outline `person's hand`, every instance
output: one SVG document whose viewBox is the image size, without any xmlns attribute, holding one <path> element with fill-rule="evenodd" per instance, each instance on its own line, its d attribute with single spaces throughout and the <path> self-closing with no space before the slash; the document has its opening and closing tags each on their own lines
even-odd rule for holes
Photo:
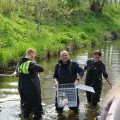
<svg viewBox="0 0 120 120">
<path fill-rule="evenodd" d="M 16 71 L 12 74 L 11 75 L 11 76 L 16 77 L 18 75 Z"/>
<path fill-rule="evenodd" d="M 111 90 L 112 87 L 112 81 L 108 78 L 106 78 L 107 81 L 110 87 Z"/>
<path fill-rule="evenodd" d="M 74 85 L 77 85 L 79 81 L 76 79 L 74 83 Z"/>
<path fill-rule="evenodd" d="M 109 83 L 110 89 L 112 88 L 112 82 Z"/>
<path fill-rule="evenodd" d="M 54 82 L 55 87 L 59 86 L 58 85 L 58 81 L 56 79 Z"/>
</svg>

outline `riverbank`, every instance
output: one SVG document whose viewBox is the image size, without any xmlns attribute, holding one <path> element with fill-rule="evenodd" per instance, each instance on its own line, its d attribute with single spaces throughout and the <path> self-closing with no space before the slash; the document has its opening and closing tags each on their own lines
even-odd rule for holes
<svg viewBox="0 0 120 120">
<path fill-rule="evenodd" d="M 72 50 L 77 49 L 87 46 L 93 46 L 103 42 L 107 40 L 113 40 L 119 36 L 120 30 L 120 13 L 119 8 L 120 10 L 120 5 L 116 4 L 106 5 L 103 10 L 102 14 L 94 13 L 95 12 L 89 10 L 89 8 L 88 4 L 83 4 L 81 5 L 74 8 L 75 9 L 61 11 L 59 10 L 56 14 L 57 10 L 50 11 L 53 17 L 49 17 L 45 14 L 46 15 L 43 15 L 48 17 L 43 17 L 42 22 L 43 23 L 39 24 L 33 18 L 31 14 L 26 18 L 22 13 L 22 11 L 11 11 L 10 15 L 0 14 L 0 36 L 1 34 L 0 43 L 0 49 L 1 47 L 0 54 L 0 69 L 7 69 L 9 65 L 10 66 L 17 63 L 18 60 L 20 56 L 24 56 L 25 52 L 25 50 L 29 47 L 30 47 L 34 48 L 37 52 L 37 60 L 42 60 L 45 58 L 52 57 L 58 54 L 61 50 L 66 49 L 70 51 L 74 51 Z"/>
<path fill-rule="evenodd" d="M 40 74 L 41 78 L 41 93 L 43 106 L 46 112 L 45 113 L 43 120 L 77 120 L 75 119 L 82 120 L 92 120 L 98 115 L 98 111 L 101 111 L 103 107 L 104 103 L 105 97 L 109 90 L 109 86 L 106 80 L 103 77 L 103 85 L 102 89 L 101 98 L 98 106 L 97 107 L 93 107 L 88 104 L 86 98 L 85 91 L 78 90 L 79 94 L 80 104 L 80 109 L 78 113 L 76 114 L 69 112 L 63 112 L 62 114 L 58 114 L 55 110 L 54 102 L 56 89 L 55 91 L 53 80 L 53 74 L 55 65 L 57 62 L 58 58 L 53 58 L 48 61 L 47 60 L 39 62 L 43 67 L 44 65 L 45 72 Z M 20 101 L 19 95 L 17 91 L 18 91 L 18 78 L 14 77 L 2 77 L 1 75 L 0 80 L 0 116 L 1 120 L 21 120 Z M 118 41 L 112 42 L 107 42 L 103 44 L 98 46 L 100 49 L 102 46 L 102 52 L 103 54 L 102 59 L 106 66 L 106 69 L 109 75 L 109 77 L 113 84 L 119 80 L 120 70 L 120 66 L 119 68 L 120 62 L 119 58 L 120 56 L 120 39 L 116 40 Z M 71 58 L 79 63 L 81 67 L 85 65 L 80 64 L 80 58 L 84 57 L 84 61 L 87 61 L 88 58 L 91 57 L 91 53 L 93 53 L 95 49 L 96 51 L 97 46 L 93 48 L 87 47 L 89 48 L 85 49 L 75 51 L 74 55 L 71 55 Z M 84 76 L 83 78 L 80 82 L 80 84 L 84 84 Z M 10 74 L 13 72 L 6 72 L 6 74 Z"/>
</svg>

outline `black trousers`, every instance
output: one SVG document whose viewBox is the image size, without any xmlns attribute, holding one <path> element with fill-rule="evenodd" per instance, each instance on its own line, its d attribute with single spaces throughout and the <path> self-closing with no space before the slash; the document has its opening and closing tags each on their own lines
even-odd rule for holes
<svg viewBox="0 0 120 120">
<path fill-rule="evenodd" d="M 95 93 L 87 92 L 86 91 L 86 95 L 88 102 L 89 102 L 94 106 L 98 105 L 97 104 L 100 100 L 101 93 L 102 89 L 102 83 L 100 82 L 96 83 L 93 85 L 93 87 L 95 91 Z"/>
<path fill-rule="evenodd" d="M 21 108 L 22 114 L 24 118 L 29 118 L 30 114 L 33 113 L 34 115 L 34 120 L 38 120 L 42 117 L 43 109 L 41 102 L 41 98 L 40 94 L 39 96 L 34 94 L 33 96 L 32 93 L 26 94 L 21 89 L 21 92 L 19 88 L 19 92 L 21 100 Z"/>
<path fill-rule="evenodd" d="M 34 120 L 39 120 L 42 116 L 43 111 L 42 106 L 38 105 L 40 106 L 31 107 L 27 104 L 22 104 L 21 106 L 22 114 L 24 118 L 29 118 L 31 113 L 35 114 L 34 115 Z"/>
</svg>

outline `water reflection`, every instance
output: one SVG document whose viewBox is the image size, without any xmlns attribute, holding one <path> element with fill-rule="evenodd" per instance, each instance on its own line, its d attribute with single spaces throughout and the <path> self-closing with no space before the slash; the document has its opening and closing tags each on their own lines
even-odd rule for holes
<svg viewBox="0 0 120 120">
<path fill-rule="evenodd" d="M 104 79 L 103 82 L 104 82 L 103 89 L 100 101 L 99 106 L 95 107 L 90 106 L 87 102 L 86 100 L 86 96 L 85 91 L 83 91 L 79 90 L 80 104 L 80 109 L 78 113 L 74 113 L 73 111 L 58 113 L 55 110 L 54 104 L 55 92 L 56 91 L 53 84 L 54 84 L 52 78 L 55 64 L 56 64 L 59 58 L 54 59 L 46 60 L 40 63 L 45 68 L 45 72 L 41 74 L 41 83 L 42 93 L 43 105 L 45 109 L 45 115 L 43 115 L 43 120 L 92 120 L 97 116 L 99 112 L 102 108 L 104 100 L 104 98 L 106 94 L 109 90 L 109 88 L 106 81 Z M 8 77 L 0 77 L 0 120 L 22 120 L 20 109 L 19 100 L 20 100 L 19 95 L 17 90 L 18 78 Z M 102 57 L 104 63 L 106 64 L 108 73 L 113 82 L 116 81 L 120 73 L 120 42 L 118 41 L 119 42 L 110 43 L 106 43 L 100 46 L 96 46 L 95 48 L 86 48 L 76 52 L 72 55 L 71 56 L 72 59 L 76 61 L 83 67 L 88 58 L 92 57 L 92 53 L 93 53 L 95 49 L 101 48 L 103 54 Z M 82 84 L 84 84 L 84 76 L 82 81 L 79 82 Z"/>
<path fill-rule="evenodd" d="M 100 105 L 99 105 L 95 107 L 91 106 L 90 104 L 87 104 L 84 106 L 86 110 L 85 112 L 85 116 L 84 120 L 92 120 L 97 116 L 98 116 L 100 112 L 99 113 L 100 108 Z"/>
</svg>

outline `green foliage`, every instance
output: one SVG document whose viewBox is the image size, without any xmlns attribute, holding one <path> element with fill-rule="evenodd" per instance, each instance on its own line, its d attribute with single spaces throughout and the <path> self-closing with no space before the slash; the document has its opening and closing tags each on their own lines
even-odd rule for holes
<svg viewBox="0 0 120 120">
<path fill-rule="evenodd" d="M 66 6 L 70 7 L 68 8 L 73 8 L 73 7 L 81 5 L 80 4 L 80 0 L 63 0 L 66 2 Z"/>
<path fill-rule="evenodd" d="M 81 39 L 86 40 L 88 37 L 86 33 L 82 32 L 81 34 L 80 32 L 80 38 L 83 38 Z"/>
<path fill-rule="evenodd" d="M 120 6 L 116 4 L 117 5 L 106 5 L 103 10 L 103 14 L 98 14 L 93 12 L 89 10 L 89 4 L 87 1 L 86 3 L 80 2 L 79 4 L 79 0 L 51 0 L 42 0 L 38 1 L 32 0 L 18 0 L 19 2 L 13 0 L 10 4 L 8 0 L 2 0 L 0 7 L 0 39 L 0 66 L 4 67 L 7 66 L 10 62 L 18 60 L 20 56 L 24 56 L 26 49 L 30 47 L 34 48 L 37 52 L 37 60 L 44 58 L 53 56 L 57 54 L 62 50 L 68 47 L 73 46 L 78 48 L 82 46 L 90 45 L 92 43 L 96 43 L 105 39 L 111 39 L 111 32 L 120 32 Z"/>
<path fill-rule="evenodd" d="M 70 37 L 64 34 L 60 35 L 59 41 L 61 42 L 59 43 L 66 44 L 70 43 Z"/>
<path fill-rule="evenodd" d="M 3 58 L 3 52 L 4 51 L 0 50 L 0 60 L 1 62 L 2 61 L 1 63 L 0 61 L 0 67 L 1 65 L 2 67 Z"/>
</svg>

